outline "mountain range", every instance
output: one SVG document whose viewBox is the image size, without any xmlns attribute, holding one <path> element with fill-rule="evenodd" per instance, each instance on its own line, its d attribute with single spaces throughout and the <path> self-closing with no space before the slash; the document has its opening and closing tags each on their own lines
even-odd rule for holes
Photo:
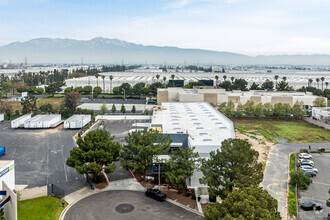
<svg viewBox="0 0 330 220">
<path fill-rule="evenodd" d="M 0 62 L 6 62 L 11 61 L 12 63 L 23 62 L 26 56 L 29 63 L 37 64 L 74 63 L 79 64 L 82 62 L 90 64 L 120 64 L 123 62 L 126 64 L 143 64 L 146 62 L 149 64 L 182 64 L 186 63 L 186 65 L 194 64 L 235 65 L 330 65 L 330 55 L 317 54 L 313 55 L 285 55 L 263 56 L 248 56 L 236 53 L 215 51 L 198 49 L 184 49 L 176 47 L 145 46 L 140 44 L 136 44 L 116 39 L 96 38 L 89 40 L 80 40 L 55 38 L 38 38 L 23 42 L 14 42 L 0 47 Z"/>
</svg>

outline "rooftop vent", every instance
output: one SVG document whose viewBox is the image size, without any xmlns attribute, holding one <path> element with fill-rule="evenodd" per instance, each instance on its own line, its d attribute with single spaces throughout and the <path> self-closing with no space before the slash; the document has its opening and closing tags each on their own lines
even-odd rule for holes
<svg viewBox="0 0 330 220">
<path fill-rule="evenodd" d="M 179 125 L 179 123 L 172 123 L 172 125 Z"/>
<path fill-rule="evenodd" d="M 195 129 L 205 129 L 202 127 L 198 127 Z"/>
<path fill-rule="evenodd" d="M 216 124 L 224 124 L 221 122 L 216 122 Z"/>
<path fill-rule="evenodd" d="M 206 135 L 208 135 L 208 133 L 207 133 L 203 132 L 198 134 L 201 136 Z"/>
<path fill-rule="evenodd" d="M 174 130 L 181 130 L 181 128 L 175 127 Z"/>
<path fill-rule="evenodd" d="M 212 139 L 203 139 L 203 141 L 208 142 L 212 141 Z"/>
<path fill-rule="evenodd" d="M 219 119 L 216 118 L 212 118 L 211 120 L 215 121 Z"/>
<path fill-rule="evenodd" d="M 190 119 L 193 121 L 197 121 L 199 119 L 195 118 Z"/>
<path fill-rule="evenodd" d="M 196 122 L 192 124 L 196 125 L 200 125 L 202 123 L 198 122 Z"/>
</svg>

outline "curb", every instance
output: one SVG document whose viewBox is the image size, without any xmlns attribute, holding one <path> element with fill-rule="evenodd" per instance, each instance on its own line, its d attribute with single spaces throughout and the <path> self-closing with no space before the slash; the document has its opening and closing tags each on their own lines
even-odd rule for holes
<svg viewBox="0 0 330 220">
<path fill-rule="evenodd" d="M 167 201 L 175 205 L 187 210 L 188 211 L 192 212 L 200 216 L 204 217 L 204 214 L 196 210 L 181 204 L 181 203 L 176 202 L 176 201 L 166 198 L 165 202 L 166 201 Z"/>
</svg>

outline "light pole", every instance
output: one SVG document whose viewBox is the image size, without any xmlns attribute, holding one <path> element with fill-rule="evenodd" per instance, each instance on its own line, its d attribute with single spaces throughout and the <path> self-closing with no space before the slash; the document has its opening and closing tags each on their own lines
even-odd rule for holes
<svg viewBox="0 0 330 220">
<path fill-rule="evenodd" d="M 160 163 L 158 163 L 158 190 L 160 186 Z"/>
</svg>

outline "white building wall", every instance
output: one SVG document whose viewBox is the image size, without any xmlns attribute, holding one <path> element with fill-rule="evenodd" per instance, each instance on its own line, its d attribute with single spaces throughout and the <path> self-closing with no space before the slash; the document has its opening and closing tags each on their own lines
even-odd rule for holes
<svg viewBox="0 0 330 220">
<path fill-rule="evenodd" d="M 228 101 L 228 95 L 223 93 L 219 93 L 218 95 L 217 93 L 217 104 L 227 103 Z"/>
<path fill-rule="evenodd" d="M 204 94 L 199 94 L 193 93 L 189 94 L 187 93 L 182 93 L 184 94 L 179 94 L 179 102 L 204 102 Z"/>
<path fill-rule="evenodd" d="M 7 183 L 8 187 L 13 190 L 14 188 L 15 190 L 15 168 L 14 161 L 10 161 L 9 163 L 0 168 L 0 189 L 2 190 L 3 188 L 2 183 L 3 181 Z"/>
</svg>

